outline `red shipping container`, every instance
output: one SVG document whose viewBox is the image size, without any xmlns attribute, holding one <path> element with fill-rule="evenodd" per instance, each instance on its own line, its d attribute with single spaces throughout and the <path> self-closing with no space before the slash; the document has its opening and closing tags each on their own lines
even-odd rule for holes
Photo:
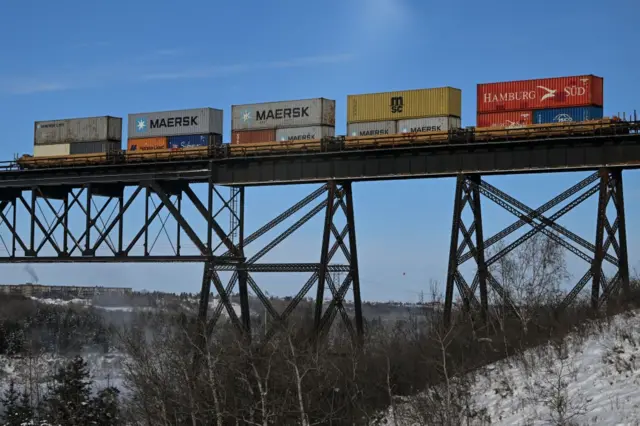
<svg viewBox="0 0 640 426">
<path fill-rule="evenodd" d="M 477 84 L 477 113 L 539 109 L 584 106 L 603 106 L 603 78 L 592 75 L 575 76 L 481 84 Z"/>
<path fill-rule="evenodd" d="M 532 125 L 533 111 L 512 111 L 510 112 L 503 112 L 491 113 L 477 114 L 476 125 L 477 128 L 493 127 L 512 128 L 521 126 Z"/>
<path fill-rule="evenodd" d="M 264 142 L 276 142 L 276 129 L 266 129 L 264 130 L 234 131 L 232 131 L 230 144 L 242 144 Z"/>
</svg>

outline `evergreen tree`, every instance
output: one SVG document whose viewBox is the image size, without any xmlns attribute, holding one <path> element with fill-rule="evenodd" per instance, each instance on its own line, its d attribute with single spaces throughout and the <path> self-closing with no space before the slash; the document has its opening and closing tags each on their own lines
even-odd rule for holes
<svg viewBox="0 0 640 426">
<path fill-rule="evenodd" d="M 20 426 L 22 420 L 19 415 L 19 408 L 18 403 L 20 396 L 16 390 L 13 378 L 10 382 L 9 387 L 4 393 L 4 397 L 0 399 L 1 402 L 4 409 L 4 413 L 0 419 L 2 419 L 2 424 L 8 426 Z"/>
<path fill-rule="evenodd" d="M 91 425 L 100 426 L 110 426 L 117 425 L 121 423 L 120 413 L 118 400 L 119 390 L 114 387 L 109 387 L 100 391 L 92 401 L 92 406 Z"/>
<path fill-rule="evenodd" d="M 90 404 L 91 383 L 86 362 L 81 357 L 77 356 L 59 371 L 54 377 L 54 386 L 51 390 L 45 401 L 44 408 L 47 420 L 55 424 L 61 424 L 71 426 L 85 426 L 90 423 L 88 421 L 91 409 Z"/>
<path fill-rule="evenodd" d="M 33 408 L 31 404 L 31 397 L 25 386 L 25 388 L 21 394 L 20 401 L 18 407 L 18 416 L 22 422 L 29 424 L 29 420 L 36 420 L 35 415 Z M 18 423 L 21 425 L 24 423 Z"/>
</svg>

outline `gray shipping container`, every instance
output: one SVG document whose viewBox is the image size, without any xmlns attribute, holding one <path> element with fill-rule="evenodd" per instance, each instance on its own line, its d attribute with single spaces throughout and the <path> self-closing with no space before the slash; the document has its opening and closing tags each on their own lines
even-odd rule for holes
<svg viewBox="0 0 640 426">
<path fill-rule="evenodd" d="M 223 111 L 219 109 L 209 108 L 192 109 L 128 114 L 128 138 L 166 137 L 171 136 L 199 134 L 223 134 Z"/>
<path fill-rule="evenodd" d="M 297 100 L 238 105 L 232 105 L 232 131 L 247 130 L 274 129 L 293 127 L 326 126 L 335 126 L 335 101 L 323 98 L 315 98 L 311 99 Z"/>
<path fill-rule="evenodd" d="M 461 120 L 459 117 L 447 116 L 442 117 L 437 117 L 421 118 L 405 120 L 399 120 L 397 124 L 398 133 L 430 132 L 445 131 L 461 127 Z"/>
<path fill-rule="evenodd" d="M 34 145 L 56 144 L 80 142 L 115 141 L 122 142 L 122 118 L 109 116 L 101 116 L 99 117 L 92 117 L 43 121 L 36 121 L 34 124 Z"/>
<path fill-rule="evenodd" d="M 283 128 L 276 130 L 276 140 L 280 142 L 289 141 L 299 141 L 319 139 L 330 136 L 335 136 L 335 127 L 331 126 L 311 126 L 307 127 Z"/>
<path fill-rule="evenodd" d="M 396 121 L 378 121 L 374 122 L 350 123 L 347 127 L 347 136 L 382 136 L 395 134 L 397 131 Z"/>
<path fill-rule="evenodd" d="M 70 144 L 70 154 L 86 154 L 101 153 L 119 150 L 122 149 L 121 142 L 80 142 Z"/>
</svg>

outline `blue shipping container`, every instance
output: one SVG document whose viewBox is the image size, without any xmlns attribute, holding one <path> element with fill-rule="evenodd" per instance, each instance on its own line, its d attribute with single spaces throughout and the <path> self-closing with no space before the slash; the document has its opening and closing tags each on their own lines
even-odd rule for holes
<svg viewBox="0 0 640 426">
<path fill-rule="evenodd" d="M 534 110 L 533 115 L 533 124 L 545 124 L 563 122 L 577 122 L 604 118 L 603 117 L 603 107 L 588 106 L 590 107 L 583 107 L 561 108 L 538 110 Z"/>
<path fill-rule="evenodd" d="M 221 135 L 211 135 L 205 134 L 203 135 L 186 135 L 174 136 L 168 137 L 168 145 L 170 149 L 183 148 L 193 147 L 208 146 L 210 142 L 214 145 L 220 144 L 221 139 Z"/>
</svg>

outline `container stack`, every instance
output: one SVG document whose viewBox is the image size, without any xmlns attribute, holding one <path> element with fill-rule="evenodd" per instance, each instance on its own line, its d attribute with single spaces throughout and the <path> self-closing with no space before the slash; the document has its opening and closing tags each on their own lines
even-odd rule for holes
<svg viewBox="0 0 640 426">
<path fill-rule="evenodd" d="M 276 142 L 312 140 L 335 136 L 335 100 L 323 98 L 314 98 L 312 99 L 272 102 L 238 105 L 232 105 L 232 125 L 231 144 L 242 144 L 264 142 Z"/>
<path fill-rule="evenodd" d="M 106 152 L 121 149 L 122 139 L 122 118 L 106 116 L 81 118 L 53 120 L 49 121 L 36 121 L 34 125 L 34 157 L 55 156 L 62 156 L 72 154 L 89 154 Z"/>
<path fill-rule="evenodd" d="M 449 87 L 354 95 L 347 95 L 347 136 L 370 136 L 420 132 L 443 131 L 461 127 L 461 89 Z"/>
<path fill-rule="evenodd" d="M 603 118 L 603 78 L 592 75 L 575 76 L 490 83 L 477 85 L 477 127 L 496 127 L 511 128 L 534 124 L 544 124 L 561 122 L 584 121 Z"/>
<path fill-rule="evenodd" d="M 222 142 L 223 120 L 223 110 L 210 108 L 191 109 L 129 114 L 128 119 L 128 136 L 127 151 L 151 151 L 167 149 L 177 149 L 206 146 L 219 146 Z"/>
</svg>

